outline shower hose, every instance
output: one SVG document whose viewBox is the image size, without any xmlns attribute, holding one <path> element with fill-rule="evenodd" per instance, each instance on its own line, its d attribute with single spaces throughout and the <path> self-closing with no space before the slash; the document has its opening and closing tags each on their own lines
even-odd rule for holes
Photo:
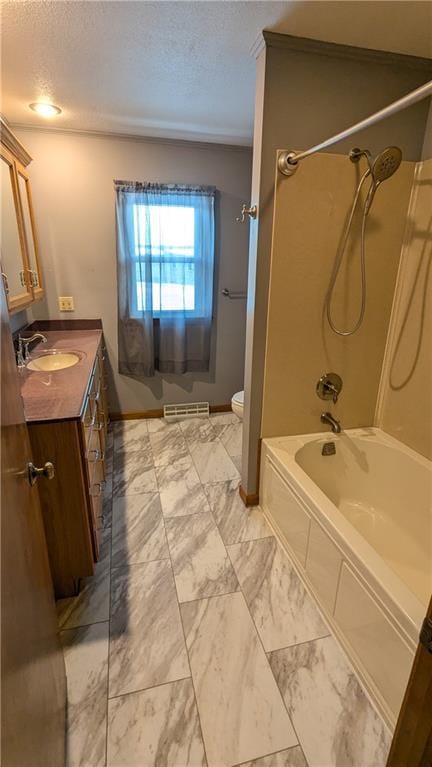
<svg viewBox="0 0 432 767">
<path fill-rule="evenodd" d="M 353 219 L 359 197 L 363 184 L 367 177 L 372 175 L 370 169 L 367 169 L 363 175 L 358 185 L 347 224 L 337 256 L 334 265 L 326 297 L 325 307 L 328 321 L 331 328 L 335 333 L 341 336 L 349 336 L 354 334 L 360 327 L 363 321 L 365 311 L 366 299 L 366 279 L 365 256 L 365 237 L 367 217 L 370 209 L 376 186 L 373 180 L 365 201 L 362 218 L 360 241 L 360 260 L 361 282 L 361 306 L 358 318 L 353 328 L 349 330 L 342 330 L 336 327 L 333 321 L 331 313 L 331 304 L 337 279 L 343 259 L 351 229 Z"/>
</svg>

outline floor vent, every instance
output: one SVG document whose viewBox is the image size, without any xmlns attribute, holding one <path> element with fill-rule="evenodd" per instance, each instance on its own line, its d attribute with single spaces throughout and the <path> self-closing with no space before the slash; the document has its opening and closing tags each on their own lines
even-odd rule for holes
<svg viewBox="0 0 432 767">
<path fill-rule="evenodd" d="M 202 402 L 200 403 L 176 404 L 164 406 L 164 418 L 169 421 L 185 418 L 198 417 L 209 417 L 209 402 Z"/>
</svg>

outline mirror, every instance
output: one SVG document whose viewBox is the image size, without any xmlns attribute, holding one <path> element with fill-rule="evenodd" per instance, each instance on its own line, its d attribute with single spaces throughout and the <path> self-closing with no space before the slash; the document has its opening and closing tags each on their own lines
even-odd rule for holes
<svg viewBox="0 0 432 767">
<path fill-rule="evenodd" d="M 1 171 L 1 240 L 0 238 L 2 271 L 7 276 L 8 304 L 16 296 L 27 292 L 24 280 L 24 270 L 16 206 L 14 196 L 14 172 L 13 163 L 8 160 L 7 156 L 2 154 L 0 163 Z"/>
<path fill-rule="evenodd" d="M 27 247 L 28 267 L 30 271 L 30 280 L 35 296 L 41 287 L 41 283 L 36 240 L 34 228 L 34 222 L 29 178 L 24 169 L 18 165 L 17 170 L 19 193 L 23 218 L 23 224 Z"/>
</svg>

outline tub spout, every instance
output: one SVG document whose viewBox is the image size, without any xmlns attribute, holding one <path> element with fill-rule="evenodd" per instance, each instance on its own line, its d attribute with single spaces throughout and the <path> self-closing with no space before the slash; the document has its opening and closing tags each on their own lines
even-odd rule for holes
<svg viewBox="0 0 432 767">
<path fill-rule="evenodd" d="M 341 427 L 340 422 L 333 417 L 330 412 L 325 412 L 321 414 L 321 422 L 330 425 L 331 429 L 333 433 L 338 434 L 341 432 Z"/>
</svg>

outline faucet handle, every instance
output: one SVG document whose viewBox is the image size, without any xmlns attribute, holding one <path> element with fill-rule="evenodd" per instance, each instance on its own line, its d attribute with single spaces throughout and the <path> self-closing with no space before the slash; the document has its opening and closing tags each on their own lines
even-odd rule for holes
<svg viewBox="0 0 432 767">
<path fill-rule="evenodd" d="M 343 387 L 343 383 L 341 377 L 335 373 L 327 373 L 322 375 L 318 381 L 316 387 L 316 392 L 318 397 L 323 400 L 328 400 L 332 399 L 334 404 L 336 404 L 340 393 Z"/>
</svg>

